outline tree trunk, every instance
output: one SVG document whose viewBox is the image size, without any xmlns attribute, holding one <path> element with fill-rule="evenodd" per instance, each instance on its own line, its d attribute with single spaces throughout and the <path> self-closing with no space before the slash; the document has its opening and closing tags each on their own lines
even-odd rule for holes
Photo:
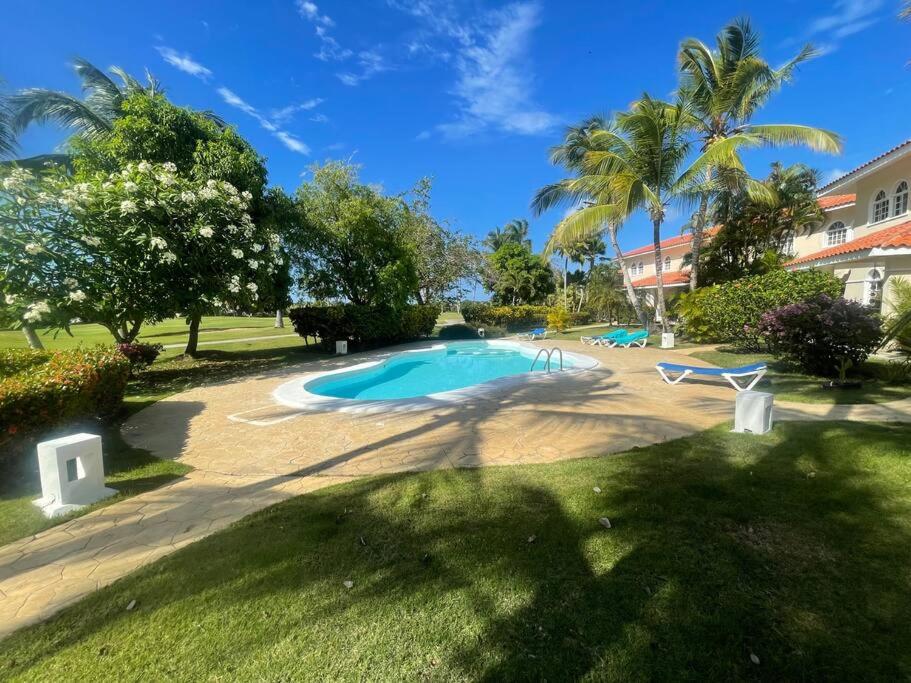
<svg viewBox="0 0 911 683">
<path fill-rule="evenodd" d="M 623 259 L 623 255 L 617 239 L 617 230 L 615 224 L 609 224 L 607 230 L 612 247 L 615 253 L 616 258 L 621 265 L 624 273 L 624 279 L 625 287 L 628 299 L 641 325 L 645 328 L 647 324 L 647 320 L 638 298 L 632 285 L 632 278 L 628 267 Z"/>
<path fill-rule="evenodd" d="M 660 229 L 662 220 L 660 219 L 653 219 L 653 233 L 657 287 L 656 291 L 657 297 L 656 315 L 661 318 L 661 326 L 662 332 L 669 332 L 665 303 L 664 289 L 663 282 L 661 242 Z"/>
<path fill-rule="evenodd" d="M 202 315 L 195 313 L 188 317 L 189 333 L 187 344 L 183 355 L 196 358 L 199 335 L 199 329 Z"/>
<path fill-rule="evenodd" d="M 709 197 L 709 192 L 704 192 L 701 197 L 699 206 L 694 223 L 691 256 L 692 260 L 690 274 L 690 291 L 694 291 L 698 286 L 698 282 L 699 260 L 707 216 Z M 711 166 L 706 169 L 706 180 L 710 182 L 712 175 Z"/>
<path fill-rule="evenodd" d="M 30 324 L 22 324 L 22 331 L 28 343 L 30 349 L 35 350 L 45 350 L 42 342 Z"/>
<path fill-rule="evenodd" d="M 567 287 L 568 263 L 568 259 L 564 256 L 563 282 L 564 288 L 564 310 L 568 310 Z"/>
<path fill-rule="evenodd" d="M 280 308 L 276 311 L 274 327 L 277 328 L 284 328 L 283 310 Z"/>
</svg>

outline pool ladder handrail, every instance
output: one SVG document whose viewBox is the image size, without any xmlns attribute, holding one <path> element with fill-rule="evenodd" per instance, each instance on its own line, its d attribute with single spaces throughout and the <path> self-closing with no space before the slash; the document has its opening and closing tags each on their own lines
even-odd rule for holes
<svg viewBox="0 0 911 683">
<path fill-rule="evenodd" d="M 559 370 L 563 372 L 563 351 L 558 347 L 554 347 L 550 349 L 541 348 L 536 355 L 530 367 L 530 372 L 534 370 L 534 367 L 538 359 L 542 353 L 545 354 L 545 371 L 549 374 L 551 370 L 551 363 L 552 357 L 555 352 L 559 352 L 560 364 Z"/>
</svg>

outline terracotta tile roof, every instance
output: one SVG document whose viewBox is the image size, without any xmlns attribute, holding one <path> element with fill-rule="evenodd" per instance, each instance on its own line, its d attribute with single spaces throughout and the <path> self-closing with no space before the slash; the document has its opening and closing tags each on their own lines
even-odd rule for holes
<svg viewBox="0 0 911 683">
<path fill-rule="evenodd" d="M 825 197 L 819 197 L 817 201 L 821 209 L 828 210 L 836 208 L 845 205 L 854 203 L 856 200 L 856 194 L 842 194 L 840 195 L 833 195 Z"/>
<path fill-rule="evenodd" d="M 788 261 L 784 265 L 789 266 L 875 248 L 894 248 L 911 247 L 911 221 L 907 221 L 900 224 L 880 230 L 860 238 Z"/>
<path fill-rule="evenodd" d="M 661 241 L 660 245 L 662 249 L 690 243 L 692 240 L 692 234 L 687 234 L 674 237 Z M 623 254 L 624 258 L 630 256 L 647 253 L 653 251 L 653 244 L 650 244 L 634 249 Z M 709 237 L 713 236 L 720 230 L 720 226 L 713 226 L 713 227 L 705 229 L 703 233 L 704 237 Z"/>
<path fill-rule="evenodd" d="M 669 271 L 664 273 L 663 282 L 664 286 L 679 284 L 688 284 L 690 277 L 688 269 L 681 271 Z M 633 287 L 657 287 L 657 278 L 654 274 L 653 275 L 632 281 Z"/>
<path fill-rule="evenodd" d="M 836 185 L 855 173 L 908 146 L 911 145 L 911 140 L 906 140 L 887 151 L 862 164 L 845 174 L 831 181 L 821 188 L 819 188 L 819 192 L 823 192 L 828 188 Z"/>
</svg>

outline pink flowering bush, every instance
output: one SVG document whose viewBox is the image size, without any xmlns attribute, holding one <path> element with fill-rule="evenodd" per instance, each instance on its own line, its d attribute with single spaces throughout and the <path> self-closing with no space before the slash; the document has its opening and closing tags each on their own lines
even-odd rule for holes
<svg viewBox="0 0 911 683">
<path fill-rule="evenodd" d="M 859 303 L 825 294 L 820 294 L 802 302 L 789 304 L 763 314 L 756 329 L 774 354 L 797 365 L 807 373 L 823 376 L 841 375 L 846 368 L 860 366 L 878 346 L 882 338 L 881 321 L 875 314 Z"/>
<path fill-rule="evenodd" d="M 115 345 L 118 351 L 128 358 L 133 369 L 142 369 L 152 364 L 157 358 L 164 347 L 160 344 L 147 344 L 135 343 L 122 343 Z"/>
</svg>

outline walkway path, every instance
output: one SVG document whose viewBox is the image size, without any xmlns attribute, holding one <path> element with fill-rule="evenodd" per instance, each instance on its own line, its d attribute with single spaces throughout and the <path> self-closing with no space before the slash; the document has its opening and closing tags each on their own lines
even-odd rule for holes
<svg viewBox="0 0 911 683">
<path fill-rule="evenodd" d="M 123 428 L 124 439 L 163 458 L 179 458 L 196 469 L 174 483 L 112 505 L 31 537 L 0 548 L 0 636 L 42 619 L 100 587 L 264 507 L 305 492 L 363 476 L 409 470 L 552 462 L 568 458 L 609 454 L 690 434 L 731 418 L 735 393 L 720 383 L 690 382 L 668 388 L 653 371 L 656 360 L 675 360 L 675 353 L 658 350 L 584 349 L 603 364 L 585 373 L 549 376 L 462 403 L 422 411 L 365 415 L 341 413 L 300 413 L 272 402 L 271 390 L 296 375 L 365 361 L 364 355 L 318 361 L 236 381 L 189 390 L 159 402 L 133 416 Z M 910 399 L 888 404 L 857 406 L 777 404 L 776 419 L 838 419 L 911 421 Z M 582 350 L 578 342 L 559 342 L 566 350 Z"/>
</svg>

